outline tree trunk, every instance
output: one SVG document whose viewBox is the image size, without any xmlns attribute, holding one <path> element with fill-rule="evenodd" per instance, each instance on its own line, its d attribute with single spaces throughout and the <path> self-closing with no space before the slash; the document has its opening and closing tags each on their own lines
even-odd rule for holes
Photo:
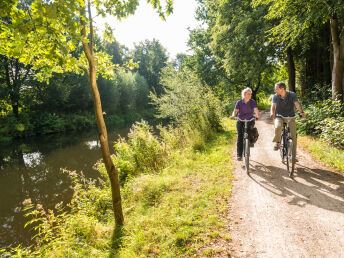
<svg viewBox="0 0 344 258">
<path fill-rule="evenodd" d="M 333 50 L 333 60 L 332 77 L 331 81 L 332 89 L 332 99 L 336 99 L 337 95 L 342 93 L 343 73 L 343 48 L 343 42 L 344 44 L 343 35 L 341 39 L 339 38 L 338 27 L 338 22 L 336 17 L 331 17 L 330 22 L 331 34 Z M 342 47 L 341 45 L 342 42 Z"/>
<path fill-rule="evenodd" d="M 124 220 L 123 216 L 121 200 L 119 179 L 118 176 L 118 169 L 114 165 L 111 159 L 108 142 L 107 130 L 105 125 L 101 103 L 100 97 L 96 81 L 96 72 L 94 60 L 94 55 L 89 56 L 87 55 L 89 62 L 89 73 L 88 75 L 93 95 L 95 112 L 96 116 L 99 133 L 99 137 L 100 141 L 103 160 L 110 180 L 112 193 L 113 208 L 115 217 L 116 225 L 123 225 Z"/>
<path fill-rule="evenodd" d="M 95 113 L 99 132 L 99 137 L 100 141 L 103 160 L 110 181 L 112 194 L 113 209 L 114 213 L 116 226 L 121 226 L 124 222 L 121 199 L 119 179 L 118 176 L 118 169 L 114 165 L 111 159 L 108 142 L 107 130 L 105 125 L 101 103 L 100 95 L 98 89 L 96 79 L 96 70 L 94 54 L 93 49 L 93 32 L 91 12 L 90 5 L 90 1 L 88 4 L 88 9 L 90 25 L 90 38 L 89 43 L 83 41 L 83 49 L 88 61 L 89 69 L 84 69 L 88 76 L 93 96 Z M 86 37 L 86 28 L 85 21 L 81 21 L 83 27 L 82 32 L 82 36 Z"/>
<path fill-rule="evenodd" d="M 295 92 L 296 91 L 295 84 L 295 66 L 293 58 L 292 50 L 291 47 L 288 47 L 286 53 L 287 51 L 287 55 L 288 73 L 288 85 L 289 91 Z"/>
</svg>

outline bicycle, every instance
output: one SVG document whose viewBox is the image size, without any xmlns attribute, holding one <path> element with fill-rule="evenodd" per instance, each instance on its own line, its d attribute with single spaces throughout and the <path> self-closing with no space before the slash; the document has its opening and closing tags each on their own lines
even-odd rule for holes
<svg viewBox="0 0 344 258">
<path fill-rule="evenodd" d="M 289 125 L 290 121 L 296 118 L 296 116 L 292 117 L 284 117 L 281 115 L 277 115 L 275 116 L 283 119 L 283 126 L 281 138 L 280 143 L 280 153 L 282 161 L 283 164 L 285 159 L 285 162 L 286 166 L 289 177 L 292 177 L 294 172 L 295 166 L 295 162 L 296 154 L 295 152 L 293 139 L 291 138 L 290 127 Z"/>
<path fill-rule="evenodd" d="M 234 119 L 245 123 L 244 128 L 243 145 L 243 154 L 245 162 L 245 169 L 247 174 L 249 174 L 249 165 L 250 149 L 250 145 L 248 137 L 248 123 L 252 121 L 257 120 L 256 116 L 249 120 L 243 120 L 237 117 L 236 117 L 232 119 Z"/>
</svg>

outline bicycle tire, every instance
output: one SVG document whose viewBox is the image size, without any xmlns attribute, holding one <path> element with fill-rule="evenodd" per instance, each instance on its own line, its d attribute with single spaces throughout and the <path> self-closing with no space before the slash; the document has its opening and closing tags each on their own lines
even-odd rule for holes
<svg viewBox="0 0 344 258">
<path fill-rule="evenodd" d="M 289 151 L 288 140 L 286 139 L 284 143 L 284 153 L 285 163 L 288 174 L 289 176 L 290 174 L 290 163 L 289 154 L 288 156 Z"/>
<path fill-rule="evenodd" d="M 245 168 L 247 175 L 249 172 L 249 161 L 250 151 L 249 140 L 247 139 L 245 139 L 245 153 L 244 151 L 245 159 Z"/>
<path fill-rule="evenodd" d="M 294 144 L 292 139 L 289 139 L 288 142 L 288 153 L 287 158 L 289 161 L 289 166 L 288 173 L 289 177 L 292 177 L 294 172 L 295 166 L 295 155 Z"/>
<path fill-rule="evenodd" d="M 280 141 L 280 144 L 279 149 L 282 162 L 282 163 L 284 162 L 285 154 L 284 144 L 283 133 L 282 133 Z"/>
</svg>

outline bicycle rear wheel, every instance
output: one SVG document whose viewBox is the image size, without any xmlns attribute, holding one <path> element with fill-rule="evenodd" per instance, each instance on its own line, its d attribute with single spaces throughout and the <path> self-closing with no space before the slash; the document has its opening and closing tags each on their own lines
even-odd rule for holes
<svg viewBox="0 0 344 258">
<path fill-rule="evenodd" d="M 250 151 L 249 140 L 247 139 L 246 138 L 244 143 L 245 145 L 244 149 L 245 147 L 244 151 L 245 159 L 245 168 L 247 175 L 249 172 L 249 161 Z"/>
<path fill-rule="evenodd" d="M 292 139 L 289 139 L 288 141 L 287 164 L 288 164 L 287 167 L 289 177 L 292 177 L 294 172 L 295 166 L 295 156 L 294 144 Z"/>
</svg>

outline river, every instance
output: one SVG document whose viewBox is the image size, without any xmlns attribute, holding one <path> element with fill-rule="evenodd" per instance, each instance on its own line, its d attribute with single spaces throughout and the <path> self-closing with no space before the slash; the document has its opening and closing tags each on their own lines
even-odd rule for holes
<svg viewBox="0 0 344 258">
<path fill-rule="evenodd" d="M 92 168 L 96 161 L 101 158 L 100 144 L 97 132 L 94 130 L 87 132 L 72 132 L 64 134 L 56 134 L 48 135 L 15 141 L 8 145 L 0 145 L 0 249 L 21 244 L 25 246 L 29 245 L 32 234 L 29 230 L 24 228 L 27 218 L 25 218 L 22 203 L 26 198 L 31 198 L 34 203 L 38 203 L 43 205 L 45 209 L 54 209 L 55 205 L 60 202 L 68 203 L 72 197 L 71 183 L 67 175 L 61 172 L 61 167 L 70 170 L 82 171 L 87 178 L 97 178 L 100 173 Z M 118 135 L 126 136 L 129 129 L 122 129 L 109 132 L 109 139 L 110 149 L 113 153 L 113 142 L 118 139 Z"/>
</svg>

